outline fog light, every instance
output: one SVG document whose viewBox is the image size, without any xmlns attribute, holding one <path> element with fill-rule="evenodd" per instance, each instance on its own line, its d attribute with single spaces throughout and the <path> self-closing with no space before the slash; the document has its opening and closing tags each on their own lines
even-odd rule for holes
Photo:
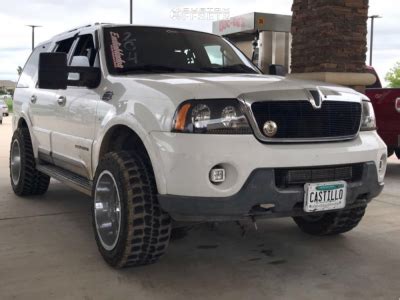
<svg viewBox="0 0 400 300">
<path fill-rule="evenodd" d="M 380 181 L 383 181 L 386 171 L 387 167 L 387 155 L 385 154 L 383 154 L 379 162 L 378 171 Z"/>
<path fill-rule="evenodd" d="M 212 183 L 221 183 L 225 181 L 225 169 L 221 168 L 215 168 L 211 169 L 209 176 Z"/>
</svg>

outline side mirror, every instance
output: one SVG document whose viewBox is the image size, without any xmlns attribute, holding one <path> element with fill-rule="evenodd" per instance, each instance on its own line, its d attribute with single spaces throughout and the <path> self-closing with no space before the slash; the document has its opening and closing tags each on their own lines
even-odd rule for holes
<svg viewBox="0 0 400 300">
<path fill-rule="evenodd" d="M 39 66 L 38 87 L 45 89 L 65 89 L 69 86 L 78 86 L 82 87 L 95 88 L 100 84 L 101 78 L 101 73 L 100 68 L 85 66 L 73 66 L 83 62 L 83 58 L 81 57 L 75 60 L 71 66 L 67 66 L 67 53 L 41 53 L 39 59 Z M 77 75 L 69 77 L 69 73 L 74 73 Z M 76 80 L 69 80 L 74 79 Z"/>
<path fill-rule="evenodd" d="M 71 63 L 71 67 L 90 67 L 90 65 L 89 60 L 87 56 L 73 56 L 72 59 Z M 68 76 L 68 80 L 71 81 L 75 81 L 75 82 L 80 80 L 80 74 L 78 73 L 69 73 Z"/>
<path fill-rule="evenodd" d="M 44 89 L 66 89 L 67 87 L 68 76 L 67 63 L 67 53 L 41 53 L 39 57 L 38 83 L 39 88 Z"/>
<path fill-rule="evenodd" d="M 269 74 L 272 75 L 283 76 L 283 77 L 287 75 L 288 73 L 287 69 L 282 65 L 270 65 L 269 68 Z"/>
</svg>

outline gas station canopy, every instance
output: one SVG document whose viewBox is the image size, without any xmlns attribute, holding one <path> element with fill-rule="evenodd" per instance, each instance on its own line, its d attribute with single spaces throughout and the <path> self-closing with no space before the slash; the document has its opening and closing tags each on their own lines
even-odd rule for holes
<svg viewBox="0 0 400 300">
<path fill-rule="evenodd" d="M 213 33 L 227 38 L 232 42 L 263 71 L 267 72 L 270 66 L 277 64 L 282 65 L 288 70 L 290 69 L 291 35 L 291 30 L 292 16 L 288 15 L 282 15 L 254 12 L 247 14 L 236 16 L 226 20 L 222 20 L 213 22 Z"/>
</svg>

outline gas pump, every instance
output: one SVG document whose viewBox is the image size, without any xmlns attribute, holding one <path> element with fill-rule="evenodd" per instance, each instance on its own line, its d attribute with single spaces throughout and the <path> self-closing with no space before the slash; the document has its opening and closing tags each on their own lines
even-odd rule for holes
<svg viewBox="0 0 400 300">
<path fill-rule="evenodd" d="M 213 33 L 226 37 L 238 47 L 248 58 L 252 60 L 255 65 L 265 73 L 284 76 L 290 68 L 291 36 L 291 23 L 292 17 L 289 15 L 280 15 L 254 12 L 247 14 L 233 17 L 227 20 L 222 20 L 213 22 Z"/>
</svg>

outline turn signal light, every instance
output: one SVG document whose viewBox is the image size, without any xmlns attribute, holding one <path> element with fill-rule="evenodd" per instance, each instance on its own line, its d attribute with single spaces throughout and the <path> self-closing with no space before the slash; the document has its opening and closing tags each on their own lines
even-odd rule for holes
<svg viewBox="0 0 400 300">
<path fill-rule="evenodd" d="M 175 123 L 174 129 L 179 131 L 183 131 L 185 127 L 186 122 L 187 114 L 191 106 L 191 104 L 187 103 L 182 106 L 180 110 L 178 110 L 176 118 Z"/>
</svg>

